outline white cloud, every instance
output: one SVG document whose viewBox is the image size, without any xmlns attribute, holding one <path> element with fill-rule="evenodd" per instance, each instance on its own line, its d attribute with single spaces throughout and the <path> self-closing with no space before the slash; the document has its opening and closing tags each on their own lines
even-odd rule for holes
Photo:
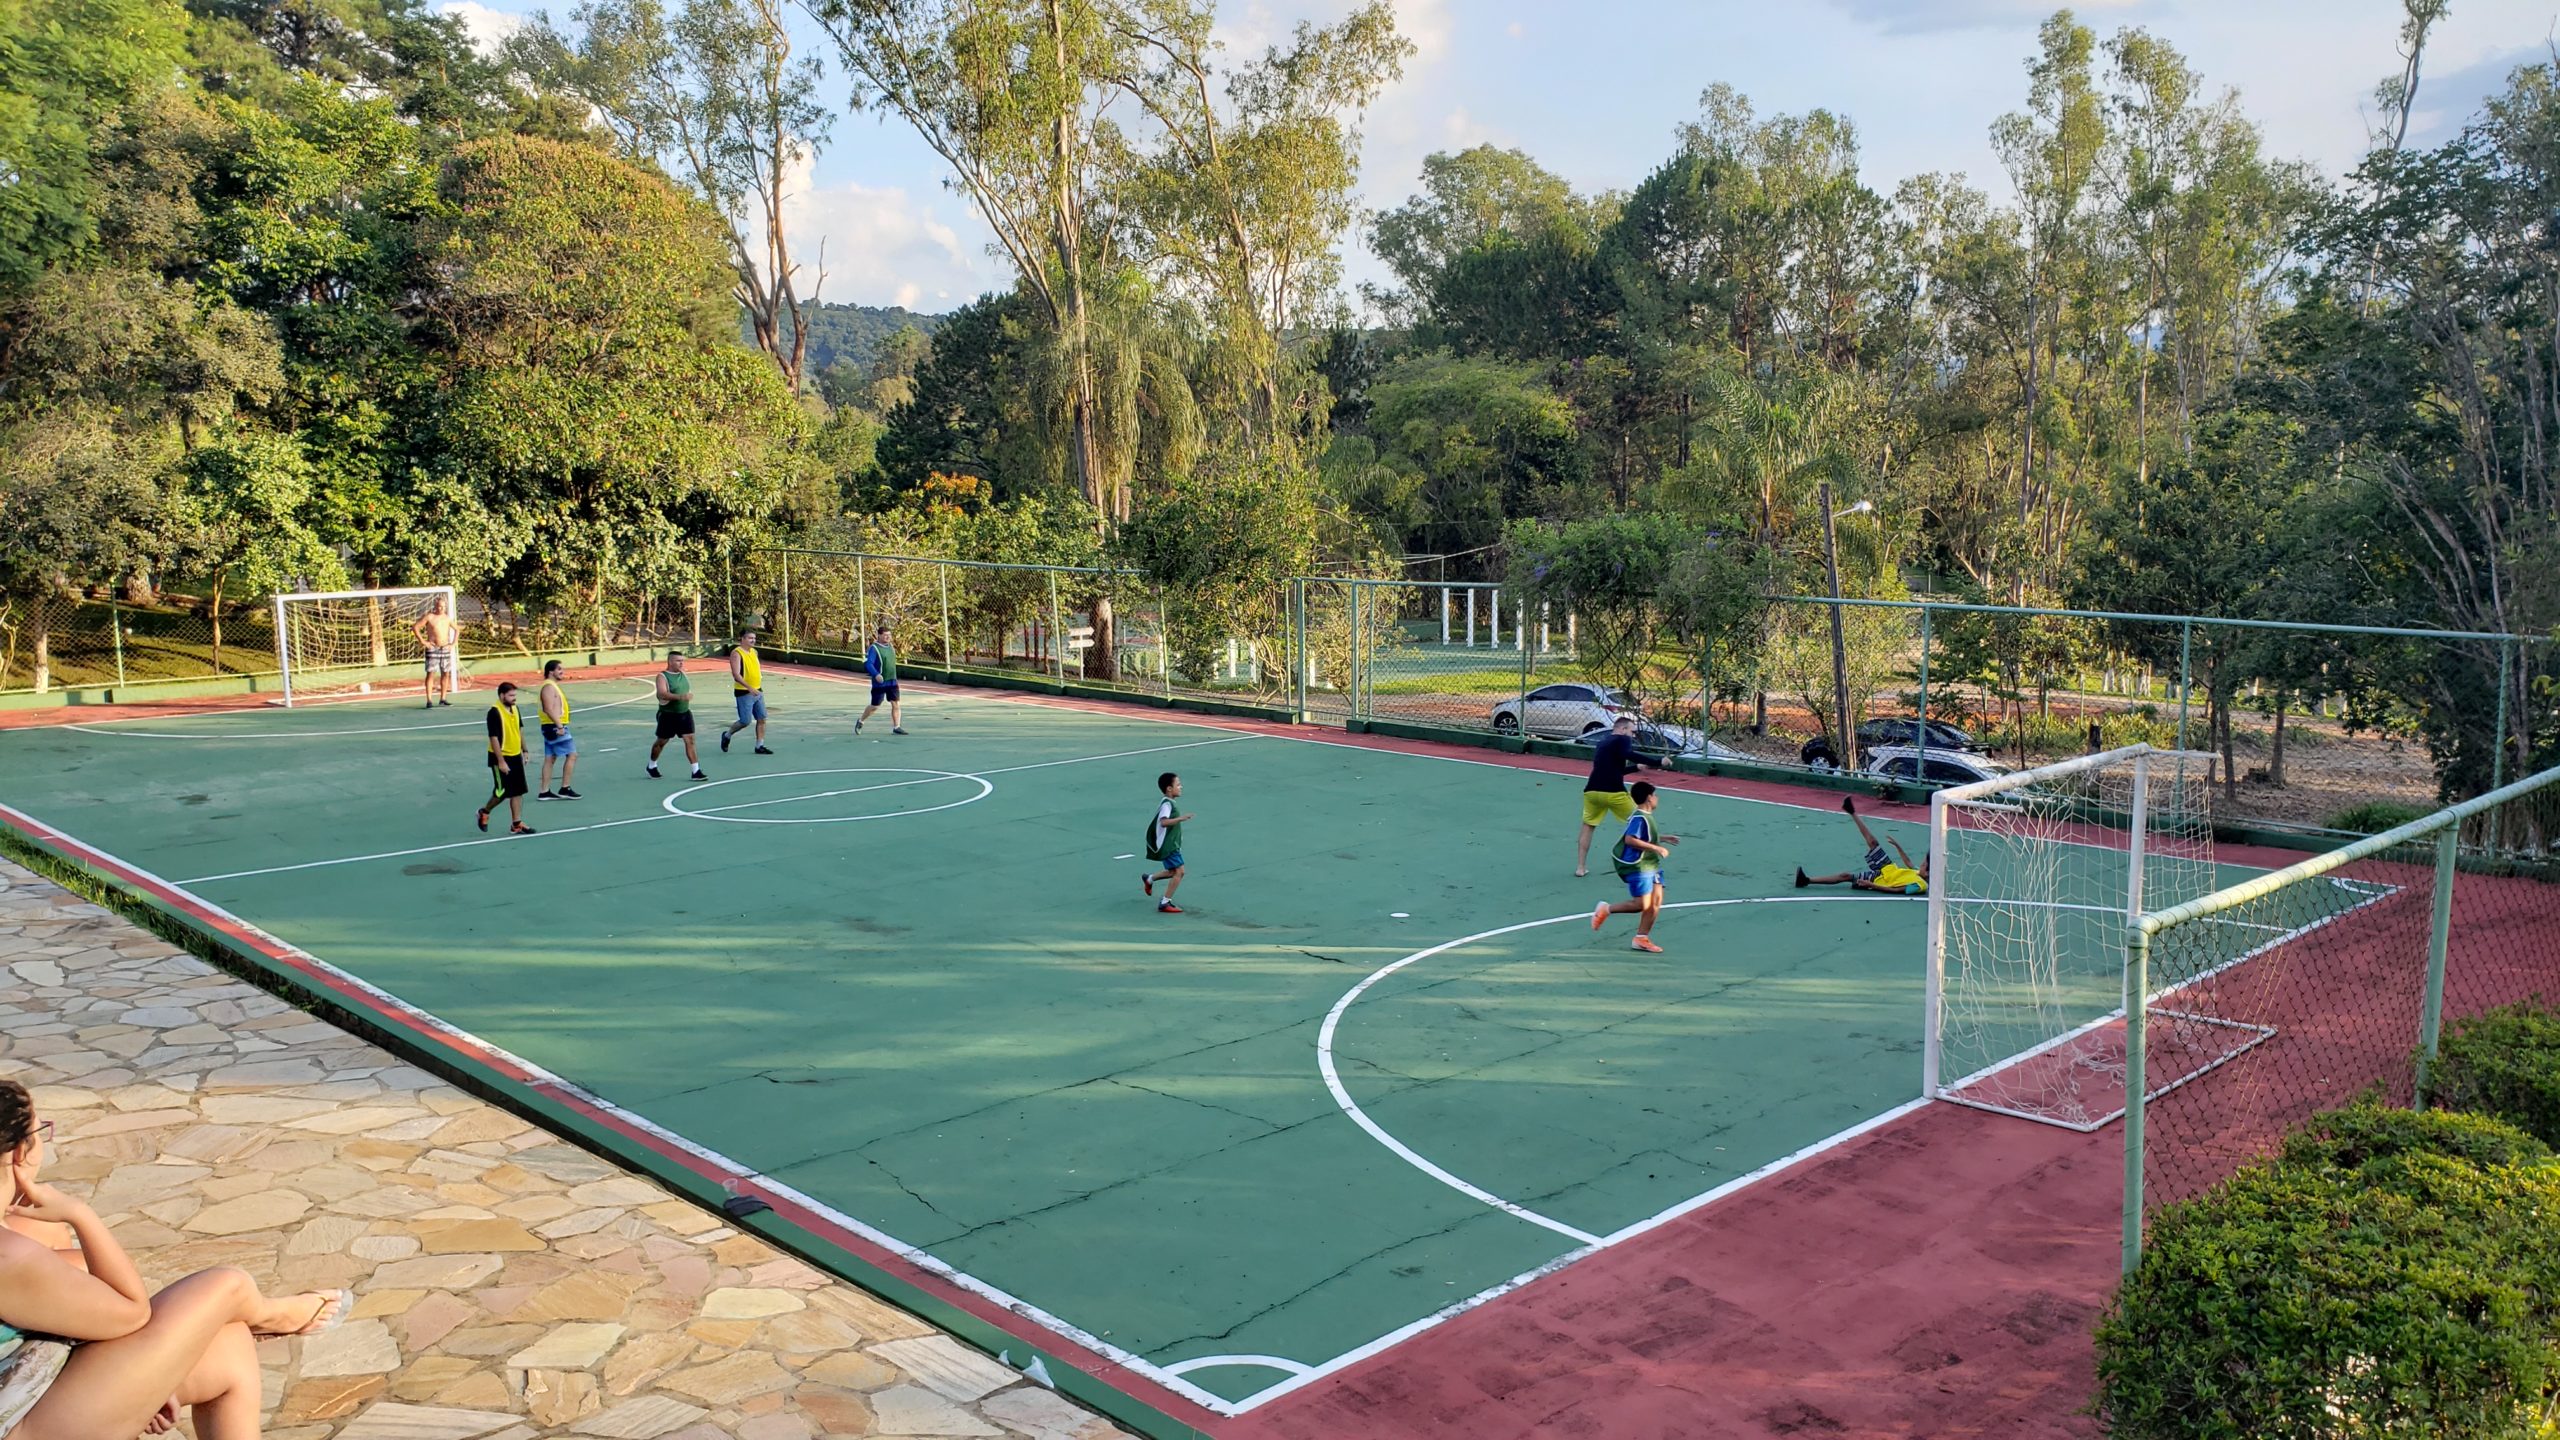
<svg viewBox="0 0 2560 1440">
<path fill-rule="evenodd" d="M 802 293 L 817 283 L 823 250 L 826 301 L 916 306 L 927 293 L 947 304 L 954 295 L 973 297 L 1004 282 L 995 265 L 965 242 L 956 228 L 937 213 L 937 207 L 896 187 L 873 187 L 850 181 L 824 185 L 812 184 L 805 160 L 798 169 L 785 204 L 785 228 L 801 273 Z"/>
<path fill-rule="evenodd" d="M 1525 37 L 1525 26 L 1519 22 L 1512 22 L 1506 26 L 1506 33 L 1510 38 L 1519 39 Z"/>
<path fill-rule="evenodd" d="M 458 17 L 478 50 L 485 54 L 493 52 L 505 40 L 523 28 L 527 22 L 525 17 L 496 10 L 475 0 L 447 0 L 436 8 L 438 14 Z"/>
</svg>

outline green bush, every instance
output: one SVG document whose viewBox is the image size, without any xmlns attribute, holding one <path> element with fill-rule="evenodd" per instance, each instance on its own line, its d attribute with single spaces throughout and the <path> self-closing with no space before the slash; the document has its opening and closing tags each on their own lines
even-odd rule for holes
<svg viewBox="0 0 2560 1440">
<path fill-rule="evenodd" d="M 2370 801 L 2349 808 L 2329 816 L 2327 824 L 2329 829 L 2364 834 L 2378 834 L 2422 817 L 2431 812 L 2423 808 L 2389 801 Z"/>
<path fill-rule="evenodd" d="M 2272 1161 L 2245 1169 L 2206 1195 L 2160 1211 L 2140 1266 L 2124 1282 L 2098 1327 L 2099 1414 L 2115 1440 L 2278 1440 L 2284 1437 L 2410 1436 L 2441 1440 L 2518 1440 L 2541 1435 L 2560 1392 L 2560 1166 L 2539 1141 L 2481 1116 L 2395 1112 L 2369 1102 L 2314 1120 Z"/>
<path fill-rule="evenodd" d="M 2445 1108 L 2499 1118 L 2547 1144 L 2560 1144 L 2560 1012 L 2529 1002 L 2452 1022 L 2442 1040 L 2430 1083 L 2434 1101 Z"/>
</svg>

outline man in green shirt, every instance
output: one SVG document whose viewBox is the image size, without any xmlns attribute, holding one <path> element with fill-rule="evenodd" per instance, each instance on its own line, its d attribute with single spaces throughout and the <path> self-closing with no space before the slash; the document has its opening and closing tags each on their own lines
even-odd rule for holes
<svg viewBox="0 0 2560 1440">
<path fill-rule="evenodd" d="M 664 667 L 654 678 L 657 704 L 655 742 L 648 753 L 647 772 L 651 778 L 663 778 L 658 763 L 659 756 L 671 739 L 681 738 L 693 781 L 708 780 L 698 761 L 694 716 L 691 711 L 690 681 L 685 672 L 683 651 L 670 650 Z"/>
<path fill-rule="evenodd" d="M 897 673 L 896 653 L 892 644 L 890 627 L 884 623 L 876 628 L 872 642 L 866 649 L 864 667 L 871 680 L 870 703 L 857 720 L 855 730 L 858 735 L 864 724 L 885 700 L 889 707 L 893 734 L 905 735 L 901 720 L 900 690 Z"/>
</svg>

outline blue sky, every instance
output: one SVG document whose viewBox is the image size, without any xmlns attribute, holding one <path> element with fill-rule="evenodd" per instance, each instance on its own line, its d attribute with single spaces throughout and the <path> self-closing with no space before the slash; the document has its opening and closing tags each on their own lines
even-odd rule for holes
<svg viewBox="0 0 2560 1440">
<path fill-rule="evenodd" d="M 1585 191 L 1631 187 L 1670 152 L 1674 127 L 1695 115 L 1699 92 L 1719 80 L 1743 90 L 1763 114 L 1827 108 L 1857 123 L 1868 182 L 1880 191 L 1925 170 L 1961 172 L 1996 195 L 2006 187 L 1986 140 L 1993 119 L 2021 104 L 2037 26 L 2054 5 L 2028 0 L 1395 0 L 1401 24 L 1420 52 L 1367 119 L 1361 203 L 1389 209 L 1413 191 L 1425 155 L 1485 142 L 1521 148 Z M 2136 25 L 2167 38 L 2215 88 L 2235 88 L 2274 152 L 2341 174 L 2362 150 L 2375 82 L 2395 69 L 2399 0 L 2094 0 L 2074 8 L 2102 36 Z M 867 114 L 841 113 L 792 219 L 798 253 L 812 262 L 825 241 L 827 299 L 942 311 L 1010 280 L 966 204 L 946 188 L 940 163 L 905 129 Z M 2517 65 L 2547 58 L 2560 26 L 2560 0 L 2457 0 L 2432 41 L 2414 140 L 2444 137 Z M 1301 19 L 1338 19 L 1355 0 L 1221 0 L 1221 32 L 1235 49 L 1259 49 Z M 445 0 L 486 37 L 541 6 L 528 0 Z M 1382 275 L 1358 234 L 1346 238 L 1346 269 L 1353 285 Z M 850 89 L 832 67 L 825 90 L 841 109 Z M 824 58 L 823 40 L 811 29 L 803 48 Z"/>
</svg>

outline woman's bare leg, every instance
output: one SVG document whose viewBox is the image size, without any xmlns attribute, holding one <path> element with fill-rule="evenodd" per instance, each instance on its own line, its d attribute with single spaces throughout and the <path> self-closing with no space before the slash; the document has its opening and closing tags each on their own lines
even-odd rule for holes
<svg viewBox="0 0 2560 1440">
<path fill-rule="evenodd" d="M 217 1331 L 204 1356 L 176 1389 L 176 1401 L 191 1409 L 196 1440 L 257 1440 L 261 1431 L 263 1401 L 256 1343 L 246 1324 L 229 1324 Z"/>
<path fill-rule="evenodd" d="M 226 1327 L 271 1332 L 294 1330 L 312 1319 L 320 1298 L 310 1294 L 269 1300 L 244 1271 L 226 1268 L 197 1272 L 163 1289 L 151 1299 L 151 1317 L 141 1329 L 118 1339 L 83 1344 L 74 1349 L 61 1374 L 11 1436 L 11 1440 L 92 1440 L 112 1436 L 138 1436 L 152 1415 L 194 1374 Z M 257 1436 L 256 1367 L 252 1353 L 248 1427 L 220 1430 L 221 1440 Z"/>
</svg>

